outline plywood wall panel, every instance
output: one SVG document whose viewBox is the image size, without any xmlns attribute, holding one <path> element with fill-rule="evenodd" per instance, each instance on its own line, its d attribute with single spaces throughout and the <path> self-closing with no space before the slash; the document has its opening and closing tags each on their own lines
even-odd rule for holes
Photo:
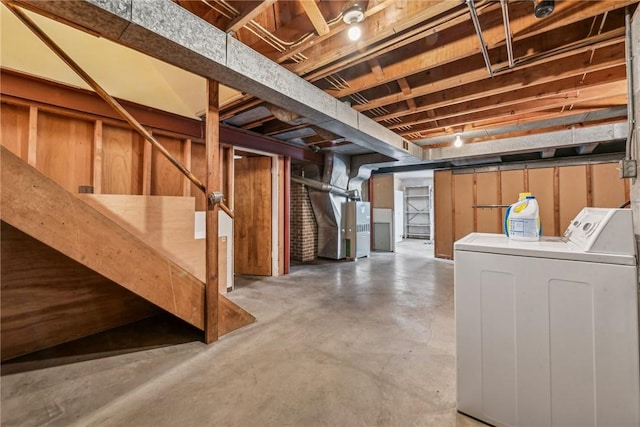
<svg viewBox="0 0 640 427">
<path fill-rule="evenodd" d="M 2 103 L 0 111 L 0 143 L 22 159 L 26 161 L 28 154 L 29 108 Z"/>
<path fill-rule="evenodd" d="M 102 194 L 142 195 L 142 169 L 143 141 L 142 137 L 132 130 L 103 124 L 102 141 L 103 156 L 102 173 Z"/>
<path fill-rule="evenodd" d="M 559 169 L 559 221 L 560 233 L 563 233 L 572 220 L 584 207 L 588 206 L 587 191 L 588 187 L 587 178 L 587 165 L 581 165 L 579 166 L 570 166 L 557 168 Z"/>
<path fill-rule="evenodd" d="M 244 157 L 235 161 L 235 195 L 234 240 L 234 271 L 239 274 L 272 275 L 272 198 L 271 157 L 258 156 L 256 157 Z"/>
<path fill-rule="evenodd" d="M 500 172 L 494 172 L 476 173 L 476 205 L 496 205 L 500 204 Z M 502 233 L 501 208 L 484 208 L 478 207 L 475 209 L 476 217 L 476 232 L 497 233 Z"/>
<path fill-rule="evenodd" d="M 192 143 L 191 150 L 191 171 L 201 182 L 205 182 L 206 174 L 206 168 L 205 145 L 202 144 Z M 196 203 L 195 206 L 196 211 L 205 211 L 207 207 L 206 198 L 203 192 L 192 184 L 192 194 L 195 198 Z"/>
<path fill-rule="evenodd" d="M 459 174 L 453 176 L 454 190 L 454 241 L 459 239 L 474 231 L 474 211 L 473 184 L 474 174 Z"/>
<path fill-rule="evenodd" d="M 518 199 L 519 193 L 526 191 L 525 180 L 525 169 L 518 169 L 520 170 L 501 171 L 501 197 L 500 204 L 505 205 L 509 205 L 516 202 Z M 503 219 L 506 212 L 506 208 L 501 208 L 500 213 L 501 218 Z M 501 231 L 503 231 L 504 225 L 501 226 Z"/>
<path fill-rule="evenodd" d="M 183 196 L 183 174 L 168 160 L 156 149 L 152 149 L 151 160 L 151 195 L 174 196 Z M 156 138 L 161 145 L 178 160 L 182 162 L 182 156 L 183 152 L 182 145 L 182 140 L 156 135 Z"/>
<path fill-rule="evenodd" d="M 539 169 L 531 169 L 527 170 L 529 178 L 529 192 L 535 196 L 539 206 L 540 217 L 542 225 L 542 235 L 551 236 L 555 235 L 555 221 L 554 198 L 554 168 L 541 168 Z"/>
<path fill-rule="evenodd" d="M 435 256 L 442 258 L 453 258 L 453 218 L 452 213 L 453 209 L 452 188 L 453 179 L 451 171 L 436 171 L 434 174 L 434 222 Z"/>
<path fill-rule="evenodd" d="M 69 341 L 138 320 L 159 312 L 155 306 L 105 278 L 2 221 L 1 236 L 1 270 L 2 292 L 0 316 L 1 331 L 2 361 L 7 359 Z"/>
<path fill-rule="evenodd" d="M 44 112 L 39 112 L 38 117 L 37 165 L 37 169 L 72 193 L 78 193 L 79 187 L 91 185 L 93 173 L 93 159 L 92 150 L 93 146 L 94 126 L 92 122 L 57 115 Z"/>
<path fill-rule="evenodd" d="M 620 207 L 627 199 L 625 191 L 625 187 L 624 180 L 619 178 L 618 163 L 610 163 L 606 164 L 597 164 L 591 165 L 592 207 L 615 208 Z"/>
<path fill-rule="evenodd" d="M 82 194 L 78 196 L 91 206 L 167 257 L 202 281 L 205 281 L 205 239 L 194 239 L 195 226 L 194 205 L 194 197 L 149 196 L 108 195 Z"/>
<path fill-rule="evenodd" d="M 375 175 L 372 177 L 373 181 L 373 189 L 372 208 L 379 208 L 394 209 L 394 175 Z"/>
</svg>

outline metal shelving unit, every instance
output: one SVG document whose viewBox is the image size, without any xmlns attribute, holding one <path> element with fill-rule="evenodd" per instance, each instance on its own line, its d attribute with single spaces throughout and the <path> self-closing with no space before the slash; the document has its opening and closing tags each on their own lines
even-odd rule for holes
<svg viewBox="0 0 640 427">
<path fill-rule="evenodd" d="M 405 213 L 404 230 L 404 238 L 431 239 L 431 186 L 413 186 L 404 188 L 404 208 Z"/>
</svg>

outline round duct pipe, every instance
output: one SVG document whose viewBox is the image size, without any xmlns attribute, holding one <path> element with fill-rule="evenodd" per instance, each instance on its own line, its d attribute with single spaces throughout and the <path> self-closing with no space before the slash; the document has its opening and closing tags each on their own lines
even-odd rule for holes
<svg viewBox="0 0 640 427">
<path fill-rule="evenodd" d="M 329 192 L 337 195 L 346 197 L 351 198 L 354 196 L 344 189 L 339 188 L 329 184 L 307 178 L 299 176 L 291 175 L 291 181 L 306 185 L 307 186 L 314 189 L 325 192 Z"/>
</svg>

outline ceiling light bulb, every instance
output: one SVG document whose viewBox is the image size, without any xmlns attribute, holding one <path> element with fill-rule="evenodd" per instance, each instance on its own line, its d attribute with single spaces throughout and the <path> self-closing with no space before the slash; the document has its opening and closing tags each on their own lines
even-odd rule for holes
<svg viewBox="0 0 640 427">
<path fill-rule="evenodd" d="M 460 134 L 456 134 L 455 140 L 454 142 L 454 146 L 457 147 L 461 147 L 462 145 L 461 135 Z"/>
<path fill-rule="evenodd" d="M 357 41 L 360 37 L 361 35 L 361 31 L 360 27 L 356 24 L 351 24 L 348 31 L 348 35 L 349 39 L 353 41 Z"/>
</svg>

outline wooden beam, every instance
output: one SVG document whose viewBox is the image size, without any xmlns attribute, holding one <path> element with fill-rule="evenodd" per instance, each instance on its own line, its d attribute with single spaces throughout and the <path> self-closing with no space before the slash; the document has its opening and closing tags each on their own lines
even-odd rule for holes
<svg viewBox="0 0 640 427">
<path fill-rule="evenodd" d="M 552 118 L 554 113 L 559 116 L 563 113 L 570 114 L 580 112 L 596 111 L 626 104 L 626 94 L 624 88 L 625 82 L 617 82 L 605 86 L 599 86 L 586 90 L 563 95 L 556 98 L 549 98 L 538 101 L 532 101 L 517 105 L 487 110 L 472 114 L 453 117 L 437 121 L 440 127 L 463 127 L 471 129 L 491 123 L 494 127 L 498 125 L 504 126 L 516 123 L 528 113 L 547 112 Z M 413 132 L 425 130 L 420 126 L 413 126 Z M 572 109 L 565 108 L 569 105 L 573 105 Z M 617 93 L 611 91 L 617 89 Z"/>
<path fill-rule="evenodd" d="M 418 55 L 404 57 L 400 60 L 385 66 L 385 78 L 377 81 L 372 74 L 365 74 L 349 80 L 346 89 L 328 91 L 335 97 L 341 98 L 360 91 L 369 89 L 409 76 L 468 58 L 477 60 L 477 36 L 473 30 L 465 31 L 461 29 L 462 34 L 442 34 L 435 46 Z M 514 57 L 519 58 L 532 58 L 540 54 L 548 54 L 551 50 L 562 49 L 570 53 L 566 46 L 573 44 L 573 49 L 578 49 L 580 45 L 587 44 L 586 40 L 596 43 L 599 41 L 611 43 L 610 40 L 619 41 L 624 34 L 624 29 L 617 29 L 588 39 L 583 23 L 579 23 L 526 39 L 519 43 L 513 43 Z M 488 52 L 495 69 L 499 69 L 507 65 L 504 59 L 504 48 L 501 46 Z M 499 30 L 503 35 L 504 31 L 500 26 Z M 591 49 L 598 47 L 591 45 Z M 473 69 L 477 71 L 481 67 Z"/>
<path fill-rule="evenodd" d="M 103 128 L 101 120 L 96 120 L 94 127 L 93 150 L 93 192 L 96 194 L 102 194 L 102 173 L 103 151 Z"/>
<path fill-rule="evenodd" d="M 142 169 L 142 195 L 151 195 L 152 166 L 152 146 L 150 142 L 146 140 L 143 140 L 143 146 Z"/>
<path fill-rule="evenodd" d="M 345 57 L 361 49 L 366 49 L 370 46 L 383 40 L 397 33 L 417 25 L 423 21 L 456 8 L 459 4 L 455 2 L 427 1 L 429 2 L 409 2 L 406 8 L 399 10 L 389 7 L 385 8 L 377 19 L 366 19 L 360 24 L 364 33 L 370 36 L 356 44 L 345 45 L 343 41 L 336 38 L 326 43 L 316 43 L 304 51 L 305 56 L 314 59 L 288 67 L 293 72 L 299 75 L 303 75 Z M 394 25 L 380 25 L 380 22 L 389 23 Z M 340 28 L 346 30 L 346 24 Z"/>
<path fill-rule="evenodd" d="M 620 38 L 620 42 L 595 51 L 593 58 L 591 49 L 585 49 L 568 57 L 564 56 L 527 67 L 520 68 L 508 73 L 497 75 L 493 79 L 488 79 L 485 69 L 454 75 L 455 63 L 448 67 L 440 74 L 430 77 L 422 86 L 411 88 L 411 94 L 397 93 L 370 100 L 369 104 L 353 106 L 356 110 L 361 111 L 384 106 L 391 111 L 389 115 L 375 117 L 377 121 L 398 115 L 402 115 L 401 110 L 396 113 L 391 105 L 414 97 L 420 111 L 431 109 L 490 96 L 501 93 L 520 89 L 528 82 L 534 83 L 538 85 L 545 84 L 569 77 L 578 76 L 625 64 L 624 51 L 620 45 L 624 42 Z M 439 80 L 440 75 L 445 78 Z"/>
<path fill-rule="evenodd" d="M 566 12 L 564 18 L 559 22 L 535 19 L 528 6 L 515 4 L 518 13 L 511 13 L 511 26 L 516 41 L 542 34 L 583 20 L 589 19 L 607 11 L 623 7 L 628 4 L 636 3 L 632 0 L 624 0 L 620 2 L 590 2 L 581 8 L 573 2 L 562 2 L 557 5 L 554 14 Z M 338 73 L 342 70 L 367 60 L 373 55 L 377 56 L 399 48 L 409 43 L 420 42 L 425 36 L 438 34 L 438 43 L 434 46 L 429 46 L 428 50 L 444 45 L 439 42 L 451 36 L 446 30 L 456 25 L 468 26 L 468 18 L 455 14 L 435 23 L 430 21 L 424 28 L 406 33 L 399 33 L 399 38 L 395 37 L 375 46 L 370 46 L 365 54 L 355 56 L 351 55 L 340 62 L 337 56 L 331 66 L 314 67 L 319 71 L 305 75 L 308 80 L 315 81 L 333 73 Z M 497 48 L 501 53 L 492 58 L 492 63 L 506 64 L 504 60 L 504 34 L 500 8 L 490 8 L 493 13 L 488 18 L 481 14 L 483 27 L 488 20 L 494 30 L 487 34 L 483 31 L 490 48 Z M 307 56 L 314 58 L 330 54 L 333 50 L 344 54 L 344 50 L 339 46 L 325 46 L 323 52 L 305 52 Z M 477 40 L 475 45 L 472 43 L 466 46 L 470 57 L 476 54 Z M 452 28 L 454 34 L 461 34 L 461 28 Z M 582 28 L 589 27 L 589 23 L 581 22 Z M 301 67 L 305 64 L 310 68 L 309 61 L 295 66 Z M 525 42 L 528 47 L 535 45 L 530 42 Z M 414 69 L 416 73 L 423 70 Z M 389 26 L 396 29 L 395 24 Z M 320 48 L 317 43 L 315 49 Z M 360 90 L 361 86 L 356 85 Z"/>
<path fill-rule="evenodd" d="M 284 196 L 283 204 L 284 214 L 284 228 L 283 232 L 284 236 L 284 269 L 283 274 L 289 274 L 290 270 L 290 201 L 291 163 L 291 159 L 288 157 L 284 157 L 284 190 L 283 188 Z"/>
<path fill-rule="evenodd" d="M 347 24 L 342 21 L 332 26 L 328 34 L 316 37 L 311 37 L 310 39 L 298 44 L 282 53 L 278 52 L 278 55 L 269 58 L 280 64 L 293 56 L 329 39 L 339 34 L 347 28 Z M 385 0 L 370 8 L 365 11 L 365 19 L 376 14 L 383 11 L 388 7 L 394 4 L 396 0 Z M 276 32 L 275 36 L 279 36 L 278 32 Z"/>
<path fill-rule="evenodd" d="M 380 80 L 384 79 L 385 75 L 383 70 L 378 60 L 374 58 L 368 61 L 369 65 L 370 66 L 374 76 L 376 79 Z"/>
<path fill-rule="evenodd" d="M 318 35 L 325 35 L 329 33 L 329 27 L 318 6 L 315 0 L 298 0 L 314 27 Z"/>
<path fill-rule="evenodd" d="M 405 96 L 409 96 L 412 94 L 412 90 L 407 81 L 406 78 L 403 77 L 397 80 L 398 84 L 399 85 L 402 92 Z"/>
<path fill-rule="evenodd" d="M 517 106 L 529 102 L 542 101 L 546 99 L 566 96 L 570 96 L 577 91 L 588 91 L 594 94 L 598 92 L 600 96 L 606 94 L 604 88 L 610 87 L 609 85 L 616 82 L 624 82 L 626 77 L 626 67 L 622 65 L 615 68 L 588 74 L 584 80 L 581 75 L 562 80 L 525 87 L 519 90 L 512 90 L 508 92 L 483 97 L 466 102 L 458 102 L 453 98 L 441 108 L 436 108 L 440 103 L 435 105 L 421 106 L 414 115 L 407 112 L 400 112 L 390 115 L 394 117 L 404 116 L 404 121 L 400 124 L 388 126 L 391 130 L 406 125 L 417 125 L 439 121 L 453 117 L 459 117 L 464 118 L 464 116 L 485 111 L 500 109 L 508 114 L 512 111 L 519 111 Z M 426 113 L 435 109 L 435 116 L 431 116 Z M 615 85 L 611 87 L 614 91 L 618 89 Z M 504 110 L 508 106 L 514 106 L 508 110 Z M 602 91 L 598 91 L 600 87 L 604 87 Z"/>
<path fill-rule="evenodd" d="M 227 27 L 226 32 L 230 33 L 232 32 L 236 32 L 247 24 L 252 20 L 261 14 L 274 4 L 276 0 L 263 0 L 262 2 L 257 4 L 252 8 L 248 7 L 242 11 L 240 15 L 232 20 Z"/>
<path fill-rule="evenodd" d="M 34 167 L 37 167 L 37 141 L 38 137 L 37 133 L 38 127 L 38 108 L 33 106 L 29 108 L 29 118 L 28 137 L 28 141 L 27 154 L 28 164 Z"/>
<path fill-rule="evenodd" d="M 233 213 L 235 200 L 234 199 L 235 187 L 234 183 L 235 174 L 234 151 L 233 147 L 228 147 L 226 151 L 227 173 L 227 193 L 225 194 L 227 202 L 227 206 Z"/>
<path fill-rule="evenodd" d="M 207 344 L 217 341 L 218 337 L 218 282 L 219 278 L 218 263 L 218 217 L 219 205 L 208 200 L 206 215 L 206 266 L 204 339 Z M 207 196 L 213 192 L 220 191 L 220 183 L 221 177 L 220 173 L 219 136 L 219 82 L 208 79 L 207 84 L 208 105 L 206 113 L 206 182 Z"/>
<path fill-rule="evenodd" d="M 192 156 L 191 150 L 192 142 L 190 138 L 188 138 L 182 141 L 182 159 L 183 163 L 187 169 L 191 170 Z M 183 196 L 187 197 L 191 197 L 191 188 L 192 184 L 190 180 L 183 176 Z"/>
</svg>

